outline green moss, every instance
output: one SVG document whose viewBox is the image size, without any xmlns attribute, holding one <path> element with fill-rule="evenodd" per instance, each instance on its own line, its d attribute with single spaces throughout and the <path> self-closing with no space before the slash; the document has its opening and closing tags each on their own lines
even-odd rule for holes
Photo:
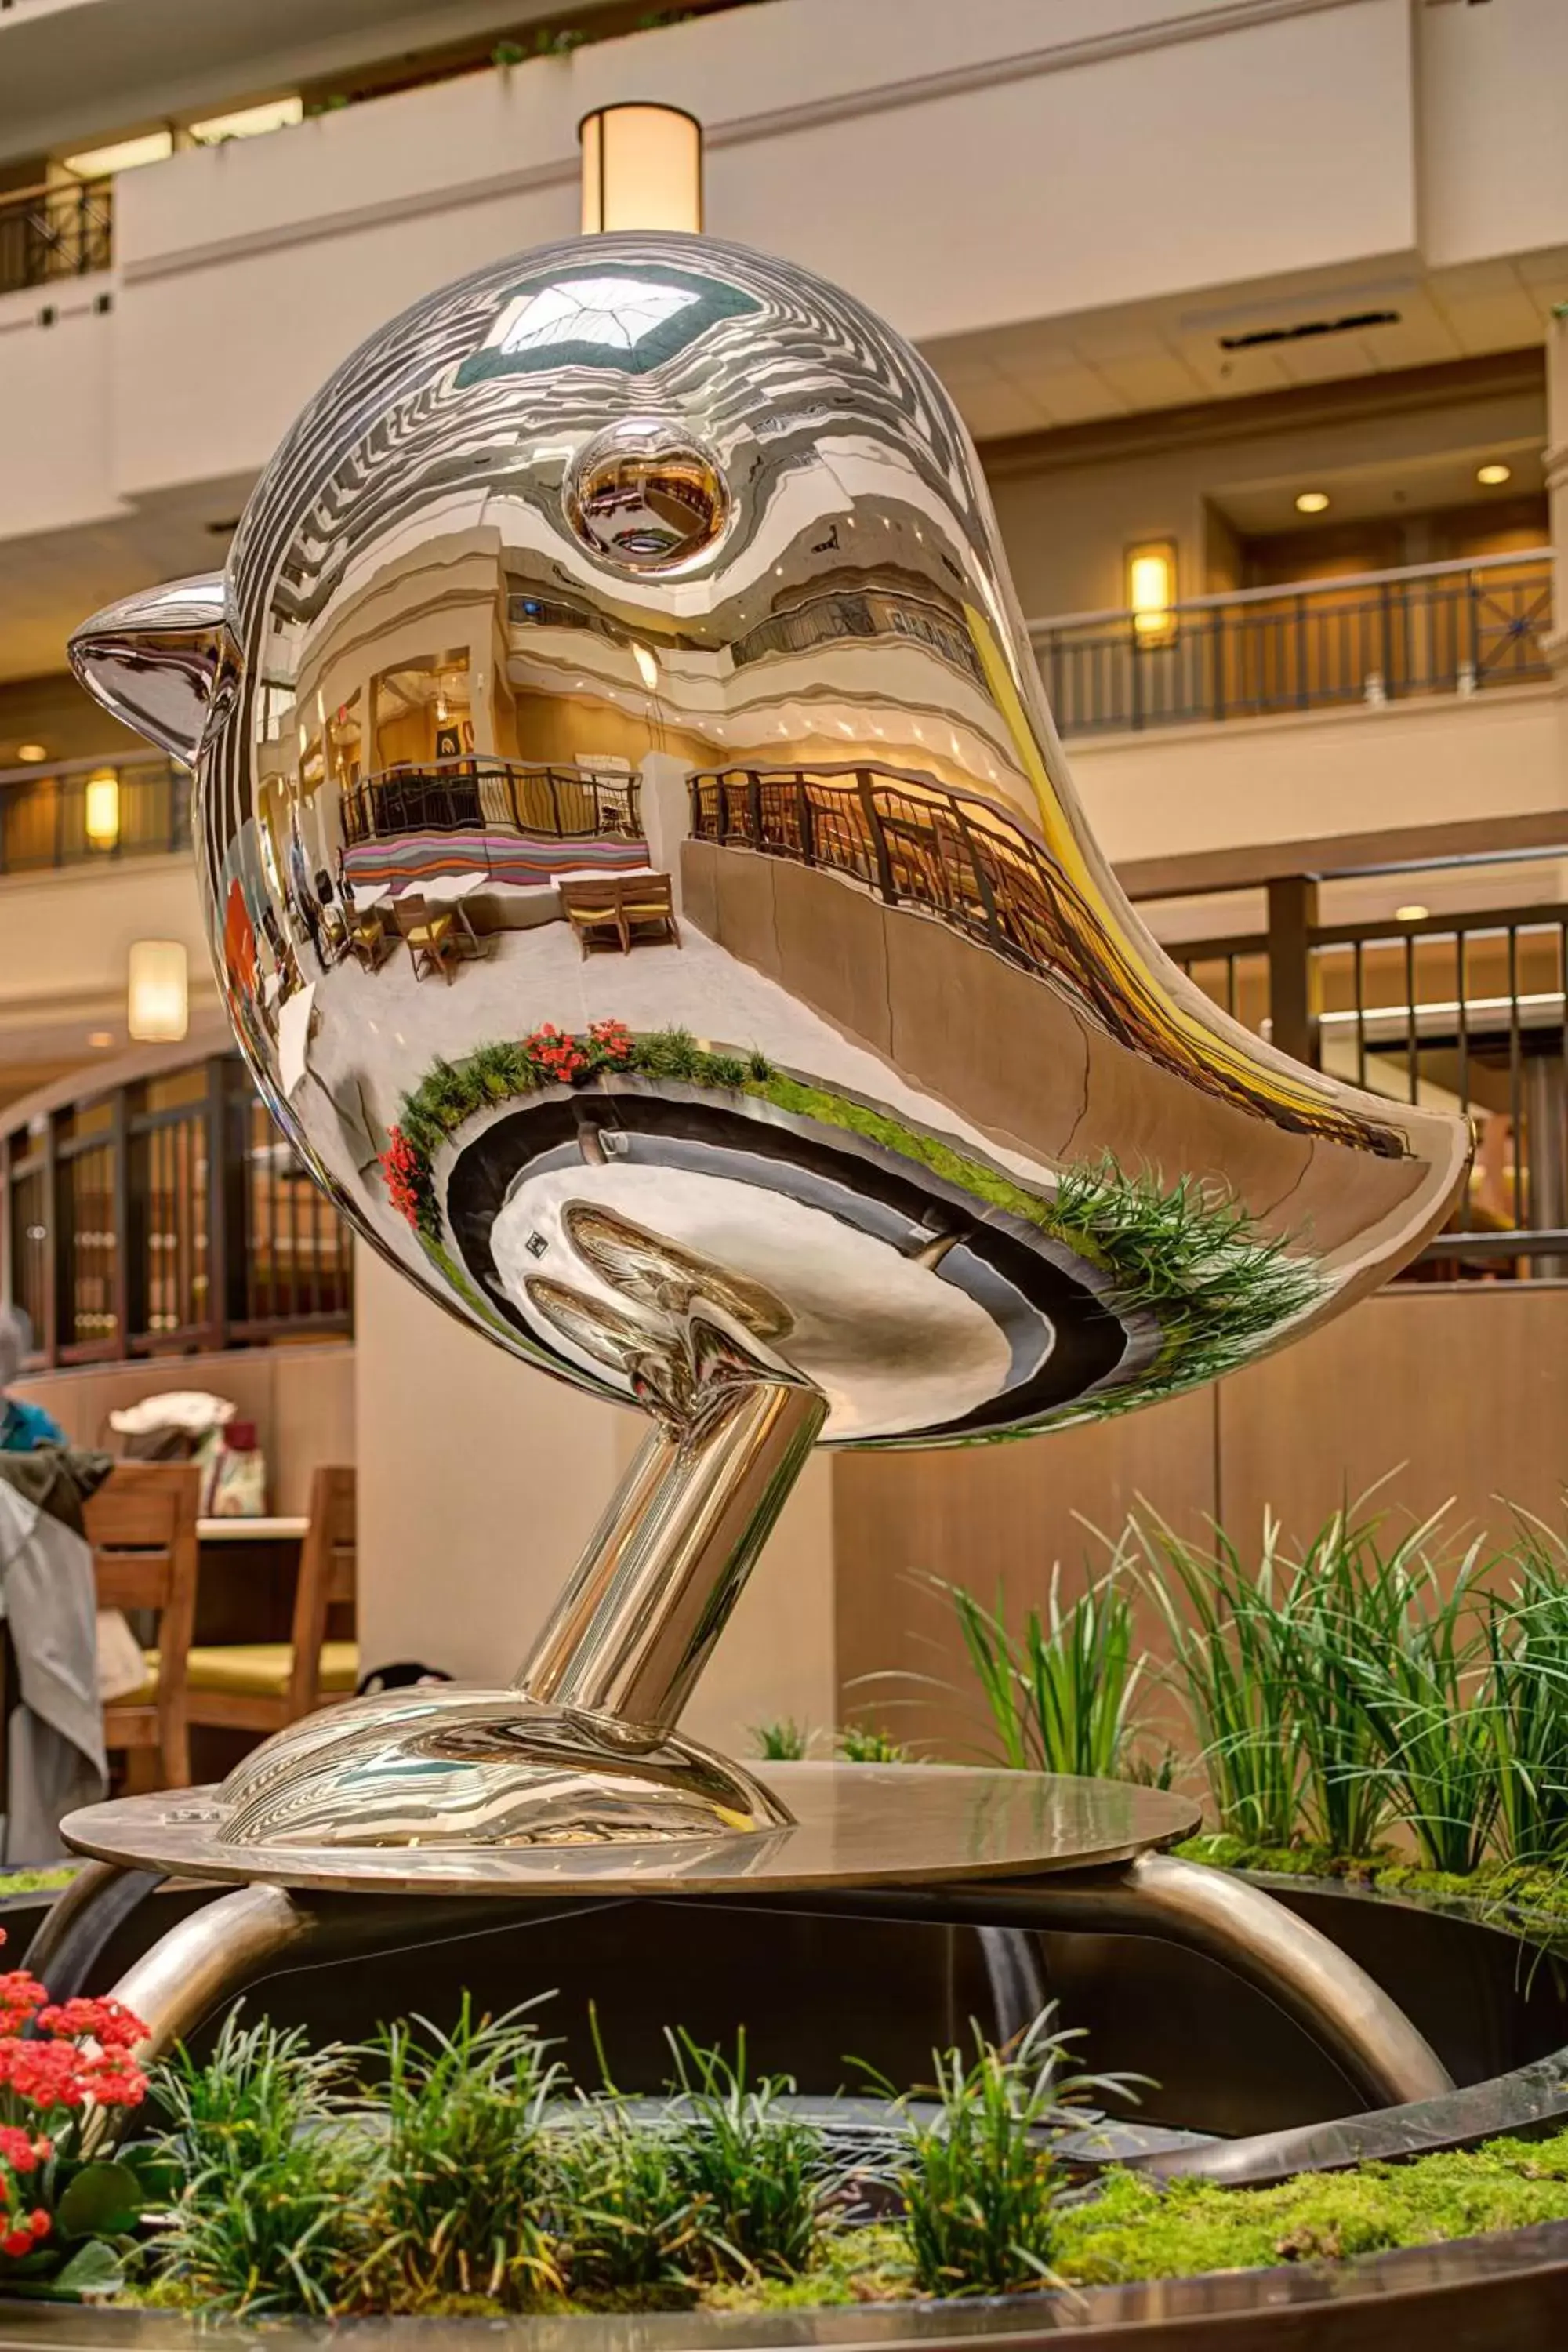
<svg viewBox="0 0 1568 2352">
<path fill-rule="evenodd" d="M 70 1885 L 82 1866 L 79 1862 L 47 1867 L 0 1871 L 0 1898 L 62 1889 Z"/>
<path fill-rule="evenodd" d="M 1385 1847 L 1368 1856 L 1348 1858 L 1308 1841 L 1286 1846 L 1255 1844 L 1226 1832 L 1205 1832 L 1184 1843 L 1174 1850 L 1182 1857 L 1219 1868 L 1281 1876 L 1330 1880 L 1388 1895 L 1405 1895 L 1440 1903 L 1449 1900 L 1500 1924 L 1555 1941 L 1559 1934 L 1568 1937 L 1568 1872 L 1538 1865 L 1489 1860 L 1468 1874 L 1433 1871 L 1405 1861 Z"/>
<path fill-rule="evenodd" d="M 1173 2277 L 1301 2262 L 1349 2260 L 1394 2249 L 1447 2242 L 1568 2218 L 1568 2136 L 1567 2132 L 1543 2141 L 1495 2140 L 1474 2151 L 1437 2154 L 1401 2166 L 1369 2164 L 1349 2172 L 1305 2175 L 1268 2189 L 1243 2191 L 1181 2179 L 1162 2188 L 1136 2174 L 1111 2172 L 1098 2198 L 1062 2212 L 1056 2269 L 1066 2282 L 1085 2284 Z"/>
</svg>

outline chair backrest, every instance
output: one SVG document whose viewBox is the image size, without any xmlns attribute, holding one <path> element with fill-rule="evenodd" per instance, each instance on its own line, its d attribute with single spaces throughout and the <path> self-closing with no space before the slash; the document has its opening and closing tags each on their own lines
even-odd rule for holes
<svg viewBox="0 0 1568 2352">
<path fill-rule="evenodd" d="M 319 1678 L 321 1654 L 331 1607 L 355 1601 L 357 1568 L 356 1474 L 352 1466 L 321 1465 L 313 1473 L 308 1528 L 301 1546 L 291 1634 L 292 1660 L 289 1702 L 290 1720 L 313 1710 L 320 1701 Z"/>
<path fill-rule="evenodd" d="M 615 910 L 619 905 L 621 889 L 620 877 L 612 877 L 602 879 L 576 879 L 562 882 L 559 887 L 561 900 L 569 916 L 574 910 L 595 913 Z"/>
<path fill-rule="evenodd" d="M 655 912 L 662 916 L 673 912 L 672 878 L 668 873 L 656 873 L 644 876 L 623 877 L 621 887 L 622 904 L 635 907 L 640 916 Z"/>
<path fill-rule="evenodd" d="M 188 1785 L 187 1663 L 195 1616 L 198 1569 L 197 1520 L 201 1473 L 195 1463 L 119 1463 L 84 1508 L 84 1530 L 92 1551 L 98 1602 L 101 1608 L 150 1611 L 157 1616 L 159 1739 L 169 1785 Z M 105 1717 L 113 1746 L 111 1705 Z"/>
<path fill-rule="evenodd" d="M 391 908 L 400 933 L 405 937 L 410 929 L 425 926 L 427 919 L 427 906 L 424 895 L 404 892 L 391 900 Z"/>
</svg>

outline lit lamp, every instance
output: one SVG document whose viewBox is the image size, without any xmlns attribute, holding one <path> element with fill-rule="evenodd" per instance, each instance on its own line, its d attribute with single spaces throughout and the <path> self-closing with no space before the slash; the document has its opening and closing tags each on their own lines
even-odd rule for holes
<svg viewBox="0 0 1568 2352">
<path fill-rule="evenodd" d="M 111 851 L 118 845 L 121 827 L 121 796 L 119 777 L 113 771 L 106 769 L 93 773 L 87 779 L 84 799 L 84 829 L 88 844 L 96 850 Z"/>
<path fill-rule="evenodd" d="M 604 108 L 585 117 L 578 129 L 582 148 L 582 233 L 671 230 L 700 233 L 702 227 L 702 132 L 698 120 L 680 109 L 638 101 Z"/>
<path fill-rule="evenodd" d="M 179 941 L 150 940 L 132 942 L 129 957 L 128 1030 L 132 1039 L 146 1043 L 178 1042 L 186 1036 L 188 1025 L 188 961 L 185 947 Z"/>
<path fill-rule="evenodd" d="M 1126 593 L 1137 641 L 1142 646 L 1168 644 L 1176 635 L 1176 551 L 1173 541 L 1163 541 L 1138 545 L 1128 551 L 1126 561 Z"/>
</svg>

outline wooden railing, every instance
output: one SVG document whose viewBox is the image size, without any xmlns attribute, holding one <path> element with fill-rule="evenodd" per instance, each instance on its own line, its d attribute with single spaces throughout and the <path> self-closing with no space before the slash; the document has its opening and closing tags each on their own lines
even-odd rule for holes
<svg viewBox="0 0 1568 2352">
<path fill-rule="evenodd" d="M 352 1251 L 349 1234 L 282 1137 L 235 1053 L 221 1053 L 93 1087 L 29 1116 L 24 1105 L 0 1115 L 0 1173 L 5 1266 L 0 1290 L 26 1313 L 33 1328 L 37 1362 L 44 1367 L 215 1349 L 346 1331 L 352 1327 Z"/>
</svg>

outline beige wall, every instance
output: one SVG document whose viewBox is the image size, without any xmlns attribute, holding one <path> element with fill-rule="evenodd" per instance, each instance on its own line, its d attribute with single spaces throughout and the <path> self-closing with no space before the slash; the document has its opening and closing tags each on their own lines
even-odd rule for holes
<svg viewBox="0 0 1568 2352">
<path fill-rule="evenodd" d="M 639 1419 L 531 1370 L 446 1315 L 362 1246 L 356 1254 L 356 1389 L 360 1478 L 360 1640 L 367 1663 L 413 1657 L 485 1685 L 508 1681 L 516 1670 L 641 1437 Z M 826 1724 L 835 1709 L 829 1465 L 821 1457 L 807 1468 L 682 1722 L 688 1729 L 725 1748 L 745 1749 L 750 1725 L 784 1714 Z"/>
<path fill-rule="evenodd" d="M 1145 1500 L 1183 1535 L 1202 1543 L 1215 1518 L 1254 1558 L 1266 1508 L 1279 1517 L 1288 1538 L 1303 1540 L 1335 1510 L 1385 1480 L 1376 1502 L 1400 1533 L 1452 1499 L 1451 1534 L 1506 1543 L 1514 1503 L 1568 1532 L 1562 1498 L 1568 1475 L 1568 1284 L 1398 1285 L 1230 1380 L 1125 1419 L 1013 1445 L 914 1454 L 843 1454 L 835 1465 L 838 1658 L 844 1709 L 961 1752 L 984 1732 L 949 1601 L 931 1588 L 932 1577 L 965 1585 L 991 1603 L 1004 1587 L 1010 1622 L 1046 1601 L 1056 1561 L 1068 1599 L 1103 1565 L 1132 1505 Z M 1146 1611 L 1139 1638 L 1158 1647 L 1157 1622 Z"/>
<path fill-rule="evenodd" d="M 102 867 L 71 867 L 0 879 L 0 1060 L 6 1032 L 45 1025 L 124 1023 L 129 949 L 142 938 L 177 939 L 187 946 L 193 1011 L 206 1010 L 217 1002 L 198 906 L 192 859 L 184 855 L 132 859 Z"/>
<path fill-rule="evenodd" d="M 1113 862 L 1297 841 L 1568 807 L 1568 741 L 1564 740 L 1563 698 L 1544 684 L 1258 719 L 1071 740 L 1067 747 L 1069 765 L 1095 837 Z"/>
<path fill-rule="evenodd" d="M 1392 406 L 1379 415 L 1376 383 L 1338 387 L 1325 401 L 1304 389 L 1295 402 L 1238 403 L 1205 414 L 1202 430 L 1173 433 L 1157 415 L 1055 444 L 1052 436 L 983 452 L 1016 588 L 1028 619 L 1126 606 L 1125 551 L 1141 541 L 1172 539 L 1177 543 L 1178 595 L 1191 598 L 1240 583 L 1207 574 L 1216 536 L 1205 515 L 1205 501 L 1267 495 L 1272 507 L 1284 507 L 1283 490 L 1322 480 L 1352 487 L 1389 475 L 1409 484 L 1413 506 L 1423 505 L 1423 478 L 1450 481 L 1443 467 L 1460 460 L 1460 480 L 1468 488 L 1470 464 L 1496 453 L 1539 452 L 1546 436 L 1544 375 L 1512 361 L 1497 364 L 1497 381 L 1459 398 L 1439 374 L 1421 404 Z M 1446 551 L 1412 540 L 1403 561 L 1426 561 Z M 1310 568 L 1314 533 L 1300 531 L 1303 574 Z M 1521 345 L 1538 341 L 1526 328 Z"/>
<path fill-rule="evenodd" d="M 240 1417 L 254 1422 L 268 1464 L 270 1508 L 289 1516 L 308 1509 L 311 1475 L 317 1466 L 354 1463 L 354 1348 L 337 1342 L 296 1348 L 262 1349 L 108 1367 L 87 1366 L 37 1376 L 17 1383 L 16 1393 L 47 1409 L 74 1444 L 90 1447 L 111 1444 L 107 1415 L 152 1395 L 174 1390 L 199 1389 L 234 1402 Z"/>
</svg>

